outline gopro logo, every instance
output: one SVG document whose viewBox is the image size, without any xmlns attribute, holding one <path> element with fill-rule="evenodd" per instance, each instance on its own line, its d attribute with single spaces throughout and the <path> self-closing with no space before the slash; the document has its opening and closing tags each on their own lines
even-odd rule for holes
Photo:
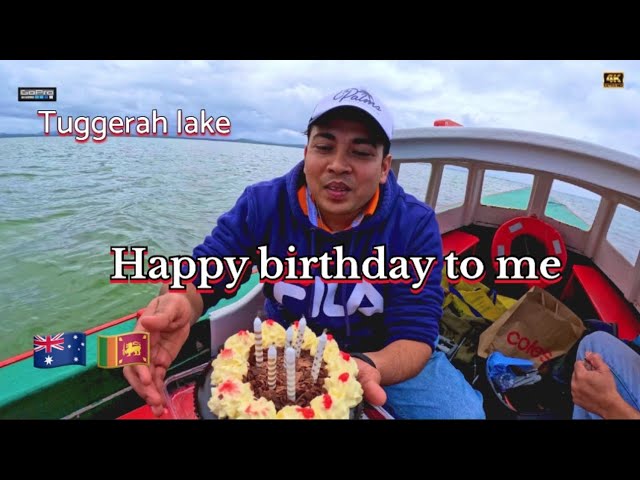
<svg viewBox="0 0 640 480">
<path fill-rule="evenodd" d="M 18 101 L 50 101 L 55 102 L 57 98 L 57 88 L 53 87 L 18 87 Z"/>
</svg>

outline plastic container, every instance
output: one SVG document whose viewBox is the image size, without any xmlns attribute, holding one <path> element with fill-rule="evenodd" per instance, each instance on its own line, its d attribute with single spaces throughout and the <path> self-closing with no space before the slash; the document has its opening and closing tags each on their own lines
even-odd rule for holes
<svg viewBox="0 0 640 480">
<path fill-rule="evenodd" d="M 196 411 L 195 394 L 198 381 L 211 362 L 207 362 L 198 366 L 177 374 L 168 377 L 165 381 L 165 396 L 168 410 L 173 419 L 190 420 L 200 419 Z"/>
</svg>

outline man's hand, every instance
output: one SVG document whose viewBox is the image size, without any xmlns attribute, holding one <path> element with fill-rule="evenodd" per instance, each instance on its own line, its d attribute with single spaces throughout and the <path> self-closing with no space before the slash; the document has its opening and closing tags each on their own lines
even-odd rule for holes
<svg viewBox="0 0 640 480">
<path fill-rule="evenodd" d="M 600 355 L 592 352 L 587 352 L 584 361 L 576 361 L 571 383 L 571 389 L 574 403 L 588 411 L 596 414 L 604 418 L 608 417 L 611 409 L 621 401 L 624 402 L 617 390 L 615 380 L 611 371 Z"/>
<path fill-rule="evenodd" d="M 136 365 L 124 367 L 124 376 L 134 389 L 149 405 L 156 416 L 162 416 L 165 407 L 164 392 L 164 381 L 167 370 L 180 351 L 189 334 L 191 321 L 194 316 L 192 305 L 184 294 L 165 294 L 153 299 L 139 318 L 134 331 L 147 331 L 150 335 L 150 365 Z"/>
<path fill-rule="evenodd" d="M 359 371 L 358 375 L 358 379 L 363 389 L 363 393 L 365 401 L 374 406 L 383 406 L 386 402 L 386 393 L 381 386 L 381 373 L 375 368 L 360 359 L 354 358 L 358 366 Z"/>
</svg>

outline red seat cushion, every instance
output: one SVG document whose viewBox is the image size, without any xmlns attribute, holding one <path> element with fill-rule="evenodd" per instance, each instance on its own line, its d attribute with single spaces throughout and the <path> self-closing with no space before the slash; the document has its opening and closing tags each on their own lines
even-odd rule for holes
<svg viewBox="0 0 640 480">
<path fill-rule="evenodd" d="M 442 235 L 443 251 L 443 255 L 445 256 L 454 251 L 458 256 L 470 250 L 474 249 L 479 242 L 479 238 L 474 235 L 460 231 L 455 230 Z"/>
<path fill-rule="evenodd" d="M 618 326 L 618 337 L 624 340 L 631 340 L 637 337 L 640 332 L 640 326 L 635 313 L 620 293 L 615 289 L 604 275 L 597 269 L 590 266 L 580 265 L 573 266 L 573 273 L 578 281 L 582 286 L 599 316 L 601 320 L 610 323 L 616 323 Z"/>
</svg>

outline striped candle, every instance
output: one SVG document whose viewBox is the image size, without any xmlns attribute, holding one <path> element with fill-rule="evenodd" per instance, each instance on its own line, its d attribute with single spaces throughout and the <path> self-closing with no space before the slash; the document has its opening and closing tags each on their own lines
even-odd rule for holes
<svg viewBox="0 0 640 480">
<path fill-rule="evenodd" d="M 256 366 L 261 367 L 263 362 L 262 334 L 262 323 L 260 318 L 255 318 L 254 323 L 255 345 Z"/>
<path fill-rule="evenodd" d="M 268 388 L 271 390 L 275 389 L 276 385 L 276 372 L 277 352 L 276 348 L 273 343 L 268 350 Z"/>
<path fill-rule="evenodd" d="M 285 350 L 286 381 L 287 383 L 287 397 L 290 402 L 295 402 L 295 373 L 296 353 L 294 348 L 290 347 Z"/>
</svg>

